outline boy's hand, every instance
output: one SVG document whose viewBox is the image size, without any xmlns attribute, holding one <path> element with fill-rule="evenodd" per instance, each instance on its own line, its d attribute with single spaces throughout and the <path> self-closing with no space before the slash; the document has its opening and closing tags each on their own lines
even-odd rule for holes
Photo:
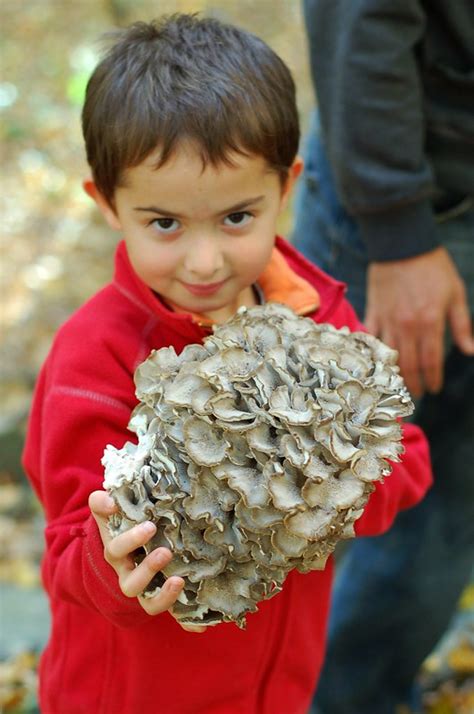
<svg viewBox="0 0 474 714">
<path fill-rule="evenodd" d="M 156 526 L 151 521 L 140 524 L 114 537 L 110 534 L 107 523 L 110 516 L 118 511 L 112 498 L 104 491 L 94 491 L 89 498 L 89 506 L 99 529 L 104 548 L 104 557 L 118 575 L 119 586 L 123 594 L 128 597 L 137 597 L 142 608 L 150 615 L 156 615 L 168 610 L 172 614 L 172 608 L 184 586 L 184 580 L 177 576 L 172 576 L 167 579 L 157 595 L 150 598 L 145 598 L 140 595 L 154 576 L 158 572 L 170 562 L 172 554 L 169 549 L 162 547 L 157 548 L 147 555 L 140 564 L 136 567 L 132 554 L 138 548 L 145 545 L 153 536 L 156 531 Z M 184 630 L 195 632 L 202 632 L 206 630 L 205 626 L 182 626 Z"/>
</svg>

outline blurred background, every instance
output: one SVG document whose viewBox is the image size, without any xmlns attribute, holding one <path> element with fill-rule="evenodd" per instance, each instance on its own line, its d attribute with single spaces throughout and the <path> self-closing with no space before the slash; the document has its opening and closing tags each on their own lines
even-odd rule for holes
<svg viewBox="0 0 474 714">
<path fill-rule="evenodd" d="M 293 72 L 298 88 L 298 102 L 303 132 L 313 103 L 300 0 L 82 0 L 2 0 L 0 7 L 0 132 L 2 143 L 0 210 L 2 218 L 0 277 L 1 300 L 0 423 L 0 596 L 0 711 L 30 714 L 36 711 L 36 658 L 48 634 L 49 616 L 39 579 L 39 564 L 43 547 L 41 512 L 21 470 L 20 457 L 25 425 L 35 379 L 58 326 L 83 302 L 111 277 L 112 257 L 117 237 L 104 223 L 80 186 L 88 172 L 82 145 L 80 114 L 86 82 L 101 53 L 100 36 L 111 28 L 173 12 L 203 12 L 256 32 L 278 52 Z M 461 714 L 474 711 L 466 683 L 474 671 L 474 651 L 467 640 L 447 638 L 431 657 L 420 675 L 426 682 L 426 712 L 433 714 Z M 461 614 L 472 609 L 473 593 L 468 589 L 460 605 Z M 281 221 L 280 231 L 288 235 L 291 225 L 291 205 Z"/>
</svg>

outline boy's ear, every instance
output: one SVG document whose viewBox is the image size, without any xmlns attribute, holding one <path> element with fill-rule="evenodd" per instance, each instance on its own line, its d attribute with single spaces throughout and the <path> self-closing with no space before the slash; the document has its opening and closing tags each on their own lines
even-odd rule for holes
<svg viewBox="0 0 474 714">
<path fill-rule="evenodd" d="M 83 189 L 94 201 L 105 218 L 110 227 L 115 230 L 121 231 L 122 229 L 119 219 L 115 211 L 99 190 L 92 179 L 83 180 Z"/>
<path fill-rule="evenodd" d="M 294 160 L 288 171 L 288 175 L 282 190 L 281 205 L 281 209 L 285 208 L 289 197 L 296 181 L 302 172 L 304 167 L 304 163 L 301 156 L 297 155 Z"/>
</svg>

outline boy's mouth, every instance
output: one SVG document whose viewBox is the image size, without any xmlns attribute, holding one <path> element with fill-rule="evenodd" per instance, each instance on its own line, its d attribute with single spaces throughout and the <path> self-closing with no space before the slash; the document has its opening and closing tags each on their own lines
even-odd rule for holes
<svg viewBox="0 0 474 714">
<path fill-rule="evenodd" d="M 227 281 L 225 280 L 218 282 L 214 283 L 202 284 L 194 284 L 182 283 L 186 289 L 194 295 L 204 296 L 213 294 L 219 290 L 224 284 Z"/>
</svg>

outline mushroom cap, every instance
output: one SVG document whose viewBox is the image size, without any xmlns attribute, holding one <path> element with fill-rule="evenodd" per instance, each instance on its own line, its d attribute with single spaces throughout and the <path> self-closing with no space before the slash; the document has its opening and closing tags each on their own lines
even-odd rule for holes
<svg viewBox="0 0 474 714">
<path fill-rule="evenodd" d="M 145 590 L 144 596 L 153 596 L 171 574 L 183 577 L 186 583 L 173 614 L 182 624 L 215 624 L 232 621 L 244 628 L 246 614 L 257 611 L 259 602 L 280 592 L 288 571 L 322 569 L 339 540 L 353 537 L 355 520 L 361 515 L 376 482 L 391 473 L 388 460 L 397 461 L 403 450 L 398 419 L 412 413 L 413 405 L 396 365 L 397 353 L 372 335 L 315 323 L 311 319 L 297 316 L 287 306 L 272 304 L 239 310 L 233 318 L 221 325 L 200 345 L 188 345 L 178 356 L 172 346 L 155 351 L 136 369 L 135 380 L 138 403 L 128 426 L 137 436 L 138 444 L 127 443 L 120 449 L 107 445 L 102 462 L 105 468 L 104 485 L 118 504 L 119 512 L 110 519 L 110 531 L 115 534 L 147 519 L 156 522 L 157 530 L 145 552 L 164 544 L 173 551 L 173 559 Z"/>
</svg>

